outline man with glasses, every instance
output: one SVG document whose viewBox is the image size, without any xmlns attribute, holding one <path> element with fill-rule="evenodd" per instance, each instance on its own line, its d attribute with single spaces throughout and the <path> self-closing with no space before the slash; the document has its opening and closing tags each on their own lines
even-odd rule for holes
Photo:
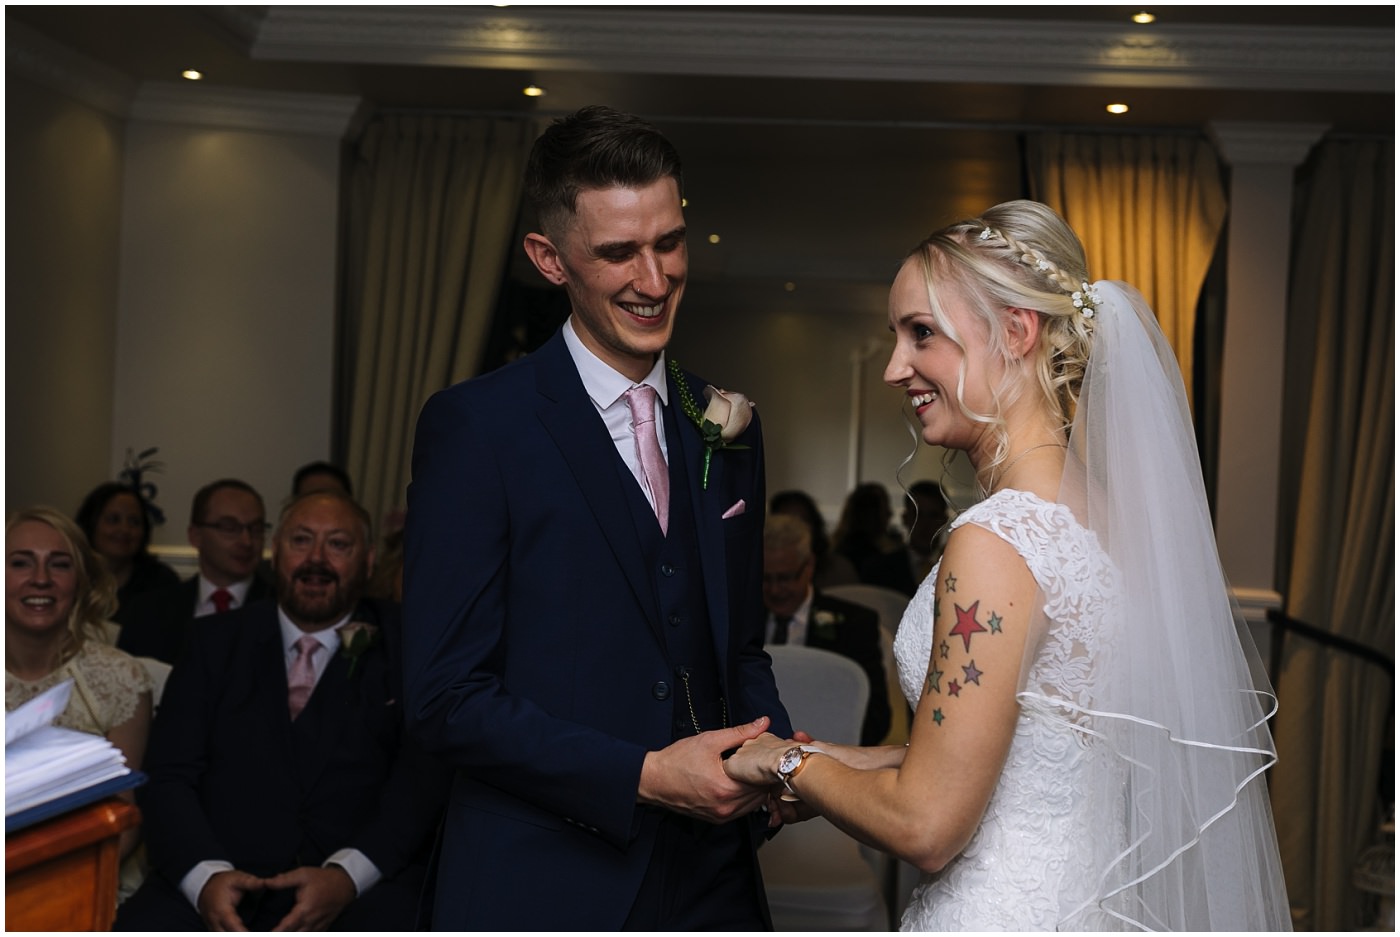
<svg viewBox="0 0 1400 937">
<path fill-rule="evenodd" d="M 891 714 L 880 642 L 878 613 L 867 607 L 822 594 L 812 586 L 815 563 L 809 526 L 793 515 L 772 514 L 766 522 L 764 532 L 763 571 L 763 597 L 770 616 L 765 631 L 765 645 L 796 644 L 832 651 L 851 658 L 865 670 L 871 689 L 861 732 L 861 745 L 878 745 L 890 728 Z"/>
<path fill-rule="evenodd" d="M 237 479 L 220 479 L 202 487 L 194 496 L 187 538 L 197 553 L 199 574 L 177 585 L 136 596 L 118 612 L 117 622 L 122 626 L 117 646 L 135 656 L 151 657 L 173 664 L 181 654 L 192 621 L 197 617 L 225 612 L 269 596 L 271 586 L 258 574 L 267 527 L 264 504 L 260 494 L 247 483 Z"/>
</svg>

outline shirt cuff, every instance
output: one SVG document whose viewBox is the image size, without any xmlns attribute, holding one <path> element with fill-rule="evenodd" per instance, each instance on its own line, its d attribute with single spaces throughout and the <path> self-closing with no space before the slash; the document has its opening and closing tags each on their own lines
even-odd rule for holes
<svg viewBox="0 0 1400 937">
<path fill-rule="evenodd" d="M 325 860 L 323 867 L 333 864 L 343 869 L 350 877 L 356 888 L 356 897 L 361 896 L 376 884 L 382 877 L 376 865 L 357 849 L 345 848 L 337 851 Z"/>
<path fill-rule="evenodd" d="M 180 883 L 180 889 L 194 908 L 198 911 L 198 899 L 209 879 L 219 872 L 234 870 L 234 866 L 228 862 L 220 860 L 206 860 L 195 865 L 183 878 Z"/>
</svg>

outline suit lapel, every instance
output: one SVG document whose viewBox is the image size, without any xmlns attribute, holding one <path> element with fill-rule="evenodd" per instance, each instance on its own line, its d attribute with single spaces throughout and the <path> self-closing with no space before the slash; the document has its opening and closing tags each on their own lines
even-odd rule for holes
<svg viewBox="0 0 1400 937">
<path fill-rule="evenodd" d="M 719 505 L 721 493 L 727 489 L 723 458 L 711 458 L 708 487 L 702 487 L 705 446 L 699 430 L 683 412 L 675 379 L 667 368 L 667 379 L 670 385 L 668 410 L 673 411 L 677 439 L 673 442 L 668 434 L 668 446 L 673 458 L 683 458 L 699 551 L 716 660 L 721 662 L 728 661 L 729 621 L 729 595 L 727 558 L 724 541 L 722 514 L 725 508 Z M 703 401 L 703 386 L 690 379 L 687 386 L 698 403 Z M 726 667 L 719 667 L 724 695 L 729 693 Z"/>
<path fill-rule="evenodd" d="M 537 417 L 553 440 L 574 477 L 586 503 L 613 552 L 649 622 L 659 622 L 659 612 L 651 585 L 646 575 L 646 563 L 617 467 L 617 451 L 596 409 L 585 390 L 560 331 L 533 354 L 539 396 L 536 408 Z"/>
</svg>

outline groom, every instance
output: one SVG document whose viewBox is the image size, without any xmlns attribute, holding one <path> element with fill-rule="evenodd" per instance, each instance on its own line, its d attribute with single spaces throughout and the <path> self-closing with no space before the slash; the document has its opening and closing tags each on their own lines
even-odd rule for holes
<svg viewBox="0 0 1400 937">
<path fill-rule="evenodd" d="M 692 930 L 768 928 L 770 921 L 755 858 L 769 792 L 731 782 L 722 769 L 723 754 L 764 731 L 792 735 L 762 644 L 763 459 L 759 426 L 743 399 L 717 398 L 711 414 L 729 445 L 709 452 L 695 420 L 707 403 L 705 382 L 676 368 L 665 355 L 688 272 L 679 156 L 660 132 L 632 116 L 591 106 L 556 122 L 537 140 L 527 166 L 526 191 L 538 214 L 539 232 L 526 235 L 525 250 L 545 279 L 566 289 L 573 315 L 543 348 L 508 367 L 437 393 L 425 406 L 417 428 L 406 533 L 405 627 L 406 717 L 411 732 L 457 770 L 440 848 L 433 927 L 448 930 Z"/>
</svg>

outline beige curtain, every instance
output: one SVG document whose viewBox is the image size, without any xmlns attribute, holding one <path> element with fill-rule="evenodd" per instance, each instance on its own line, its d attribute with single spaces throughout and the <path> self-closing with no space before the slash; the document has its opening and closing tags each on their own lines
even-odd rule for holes
<svg viewBox="0 0 1400 937">
<path fill-rule="evenodd" d="M 488 338 L 516 220 L 525 160 L 535 133 L 529 121 L 441 116 L 389 115 L 370 124 L 350 157 L 343 333 L 342 437 L 346 464 L 362 503 L 391 529 L 405 501 L 414 428 L 420 407 L 434 391 L 475 374 Z"/>
<path fill-rule="evenodd" d="M 1289 616 L 1393 656 L 1395 609 L 1394 574 L 1394 142 L 1323 142 L 1305 170 L 1295 218 L 1295 243 L 1288 313 L 1288 376 L 1285 389 L 1285 456 L 1282 483 L 1280 572 Z M 1362 849 L 1378 841 L 1384 807 L 1377 795 L 1382 759 L 1393 759 L 1393 682 L 1379 667 L 1300 636 L 1285 639 L 1275 731 L 1280 759 L 1272 778 L 1273 801 L 1295 924 L 1302 930 L 1353 930 L 1362 925 L 1363 896 L 1352 886 L 1352 869 Z"/>
<path fill-rule="evenodd" d="M 1227 207 L 1217 157 L 1207 140 L 1182 136 L 1132 136 L 1043 133 L 1028 135 L 1028 161 L 1032 196 L 1056 209 L 1084 241 L 1091 277 L 1129 281 L 1148 299 L 1178 359 L 1189 395 L 1192 387 L 1193 342 L 1197 302 L 1224 222 Z"/>
</svg>

